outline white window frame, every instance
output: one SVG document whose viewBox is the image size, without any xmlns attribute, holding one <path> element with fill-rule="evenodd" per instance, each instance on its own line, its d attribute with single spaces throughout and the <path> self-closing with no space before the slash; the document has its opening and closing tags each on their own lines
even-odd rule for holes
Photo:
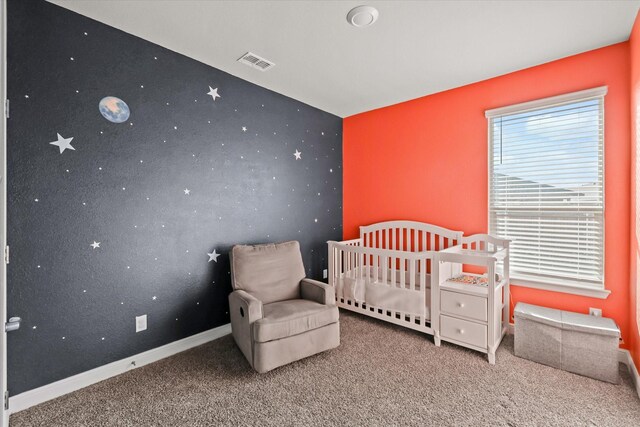
<svg viewBox="0 0 640 427">
<path fill-rule="evenodd" d="M 488 219 L 487 230 L 490 230 L 491 222 L 491 202 L 492 138 L 491 119 L 498 116 L 524 112 L 572 102 L 584 101 L 597 98 L 603 98 L 607 93 L 607 85 L 596 88 L 540 99 L 485 111 L 485 116 L 487 120 L 487 152 L 488 166 L 487 183 Z M 606 266 L 605 262 L 606 248 L 604 246 L 602 255 L 603 269 L 603 282 L 601 288 L 581 285 L 579 281 L 572 281 L 559 279 L 552 279 L 548 280 L 511 273 L 511 284 L 531 288 L 547 290 L 592 297 L 606 299 L 611 292 L 605 288 L 604 278 L 606 278 Z M 603 241 L 605 241 L 606 217 L 606 201 L 603 207 Z M 603 192 L 604 194 L 604 182 L 606 178 L 606 163 L 603 163 Z M 602 112 L 603 116 L 603 126 L 606 126 L 605 119 L 604 104 L 603 100 Z M 603 162 L 605 154 L 603 146 Z M 606 194 L 602 196 L 606 199 Z"/>
</svg>

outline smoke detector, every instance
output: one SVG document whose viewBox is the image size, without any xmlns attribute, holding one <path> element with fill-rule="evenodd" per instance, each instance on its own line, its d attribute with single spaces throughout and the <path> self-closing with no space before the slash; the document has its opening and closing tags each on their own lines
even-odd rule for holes
<svg viewBox="0 0 640 427">
<path fill-rule="evenodd" d="M 237 61 L 239 62 L 257 69 L 261 71 L 265 71 L 275 66 L 276 64 L 266 59 L 254 54 L 250 52 L 248 52 L 243 55 Z"/>
<path fill-rule="evenodd" d="M 378 10 L 373 7 L 369 6 L 358 6 L 349 11 L 347 15 L 347 21 L 352 25 L 358 28 L 366 27 L 372 25 L 378 18 L 379 14 Z"/>
</svg>

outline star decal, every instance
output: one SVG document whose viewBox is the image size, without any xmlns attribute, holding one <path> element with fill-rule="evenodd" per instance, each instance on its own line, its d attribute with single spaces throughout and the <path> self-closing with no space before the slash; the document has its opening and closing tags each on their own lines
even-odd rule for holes
<svg viewBox="0 0 640 427">
<path fill-rule="evenodd" d="M 243 133 L 244 132 L 248 131 L 247 130 L 247 129 L 244 125 L 242 128 Z"/>
<path fill-rule="evenodd" d="M 93 249 L 100 248 L 100 243 L 102 242 L 97 242 L 95 241 L 91 244 L 90 245 Z"/>
<path fill-rule="evenodd" d="M 191 190 L 187 189 L 185 189 L 183 190 L 185 195 L 190 195 Z"/>
<path fill-rule="evenodd" d="M 215 89 L 210 86 L 209 87 L 210 91 L 206 94 L 212 96 L 212 97 L 215 102 L 216 98 L 221 98 L 221 97 L 218 93 L 218 88 L 215 88 Z"/>
<path fill-rule="evenodd" d="M 207 254 L 209 257 L 208 263 L 209 262 L 213 261 L 217 263 L 217 258 L 221 255 L 217 253 L 215 249 L 214 250 L 212 253 L 207 253 Z"/>
<path fill-rule="evenodd" d="M 299 152 L 296 148 L 296 151 L 292 154 L 294 155 L 296 160 L 300 160 L 301 158 L 301 154 L 303 153 Z"/>
<path fill-rule="evenodd" d="M 57 141 L 54 141 L 49 143 L 50 145 L 54 145 L 59 147 L 60 153 L 62 153 L 67 149 L 74 150 L 75 152 L 75 148 L 71 146 L 70 142 L 73 140 L 73 137 L 67 138 L 62 137 L 58 132 L 57 134 Z"/>
</svg>

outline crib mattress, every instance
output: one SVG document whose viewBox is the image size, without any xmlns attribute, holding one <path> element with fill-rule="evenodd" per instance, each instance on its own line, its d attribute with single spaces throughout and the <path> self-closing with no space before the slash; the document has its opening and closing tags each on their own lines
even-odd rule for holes
<svg viewBox="0 0 640 427">
<path fill-rule="evenodd" d="M 420 288 L 420 275 L 416 273 L 415 282 L 415 289 L 410 289 L 409 272 L 387 270 L 387 283 L 382 282 L 383 278 L 383 271 L 378 268 L 377 274 L 373 268 L 367 266 L 346 271 L 344 275 L 336 280 L 337 287 L 336 292 L 339 297 L 360 303 L 365 303 L 370 306 L 414 315 L 430 319 L 431 293 L 426 291 L 430 286 L 430 275 L 426 273 L 425 282 L 425 291 Z M 400 282 L 401 276 L 404 272 L 405 276 L 405 284 L 403 288 Z"/>
</svg>

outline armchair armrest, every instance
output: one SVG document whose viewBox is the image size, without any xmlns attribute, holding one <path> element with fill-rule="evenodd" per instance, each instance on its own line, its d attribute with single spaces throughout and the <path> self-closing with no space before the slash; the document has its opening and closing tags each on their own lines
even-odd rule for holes
<svg viewBox="0 0 640 427">
<path fill-rule="evenodd" d="M 240 290 L 236 290 L 229 294 L 229 310 L 232 330 L 232 334 L 238 346 L 253 367 L 253 347 L 252 324 L 263 317 L 263 305 L 261 301 L 244 291 Z"/>
<path fill-rule="evenodd" d="M 229 296 L 229 303 L 232 321 L 234 317 L 239 317 L 238 320 L 243 321 L 250 324 L 263 317 L 263 306 L 262 302 L 250 294 L 242 290 L 235 290 Z"/>
<path fill-rule="evenodd" d="M 326 305 L 335 305 L 335 291 L 333 287 L 325 283 L 310 279 L 305 278 L 300 281 L 301 295 L 302 299 L 313 301 Z"/>
</svg>

